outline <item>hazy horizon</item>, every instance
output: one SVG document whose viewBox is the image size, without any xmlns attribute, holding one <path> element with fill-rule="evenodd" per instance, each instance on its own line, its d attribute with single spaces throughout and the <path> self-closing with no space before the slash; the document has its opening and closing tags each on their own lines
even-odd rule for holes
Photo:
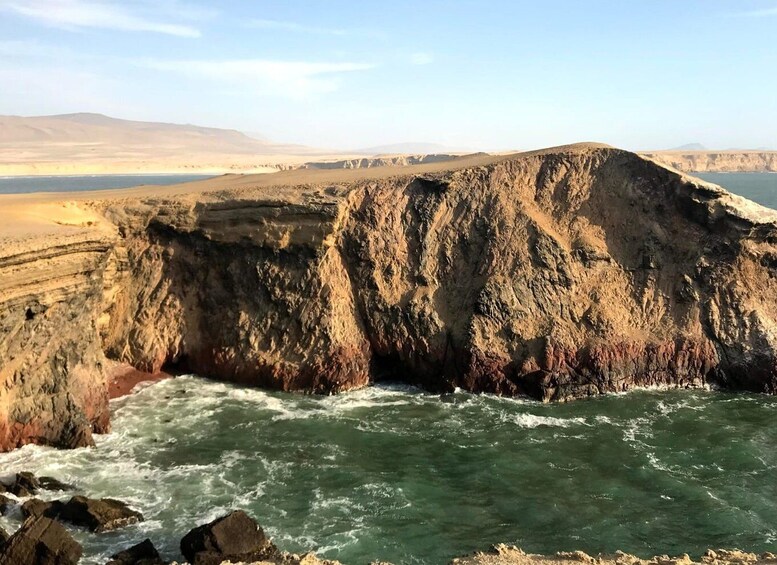
<svg viewBox="0 0 777 565">
<path fill-rule="evenodd" d="M 406 143 L 428 143 L 464 150 L 510 150 L 593 140 L 635 150 L 667 149 L 698 143 L 710 149 L 777 148 L 777 110 L 772 99 L 777 81 L 769 71 L 777 61 L 771 38 L 777 26 L 777 0 L 617 2 L 613 0 L 532 2 L 440 2 L 379 4 L 266 2 L 259 6 L 239 2 L 39 0 L 33 4 L 12 0 L 0 0 L 0 80 L 0 114 L 29 116 L 92 112 L 123 119 L 189 124 L 238 130 L 276 142 L 343 150 Z"/>
</svg>

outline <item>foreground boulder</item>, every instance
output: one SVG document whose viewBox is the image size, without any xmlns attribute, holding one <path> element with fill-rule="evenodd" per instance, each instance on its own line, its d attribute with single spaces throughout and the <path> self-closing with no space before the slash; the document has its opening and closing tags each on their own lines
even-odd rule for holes
<svg viewBox="0 0 777 565">
<path fill-rule="evenodd" d="M 26 472 L 16 473 L 15 480 L 11 485 L 7 485 L 7 491 L 18 497 L 27 497 L 36 494 L 40 488 L 40 484 L 36 477 L 32 473 Z"/>
<path fill-rule="evenodd" d="M 56 519 L 64 506 L 64 503 L 60 501 L 45 501 L 37 498 L 33 498 L 24 502 L 21 506 L 21 512 L 25 518 L 44 516 L 51 519 Z"/>
<path fill-rule="evenodd" d="M 164 565 L 165 563 L 149 538 L 144 541 L 118 553 L 113 555 L 110 561 L 105 565 Z"/>
<path fill-rule="evenodd" d="M 58 514 L 59 519 L 87 528 L 94 532 L 104 532 L 113 530 L 143 521 L 142 514 L 132 509 L 126 504 L 120 501 L 108 498 L 98 499 L 91 499 L 81 496 L 75 496 L 62 506 Z"/>
<path fill-rule="evenodd" d="M 36 495 L 40 490 L 59 491 L 74 490 L 73 486 L 62 482 L 55 478 L 46 476 L 37 478 L 32 472 L 20 472 L 16 474 L 13 482 L 9 484 L 4 484 L 0 483 L 0 493 L 5 492 L 9 492 L 20 498 Z"/>
<path fill-rule="evenodd" d="M 40 517 L 27 519 L 18 531 L 13 534 L 3 546 L 0 552 L 0 565 L 74 565 L 80 560 L 82 553 L 82 548 L 60 524 L 48 518 Z"/>
<path fill-rule="evenodd" d="M 25 517 L 44 517 L 69 522 L 75 525 L 87 528 L 94 532 L 103 532 L 115 530 L 144 520 L 142 514 L 132 509 L 126 504 L 120 501 L 106 498 L 102 499 L 91 499 L 81 496 L 75 496 L 65 503 L 61 501 L 45 501 L 37 499 L 27 500 L 20 509 Z"/>
<path fill-rule="evenodd" d="M 255 520 L 242 511 L 238 510 L 192 530 L 182 539 L 180 546 L 182 553 L 191 565 L 218 565 L 224 561 L 241 562 L 248 562 L 266 560 L 278 555 L 278 551 L 274 544 L 265 536 L 264 532 Z"/>
</svg>

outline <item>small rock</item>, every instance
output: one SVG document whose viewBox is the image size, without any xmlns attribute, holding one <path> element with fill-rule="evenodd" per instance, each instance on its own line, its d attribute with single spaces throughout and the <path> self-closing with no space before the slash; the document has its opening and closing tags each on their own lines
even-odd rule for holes
<svg viewBox="0 0 777 565">
<path fill-rule="evenodd" d="M 16 496 L 21 498 L 36 495 L 40 487 L 40 483 L 32 473 L 26 472 L 16 473 L 15 482 L 10 486 L 9 491 Z"/>
<path fill-rule="evenodd" d="M 182 553 L 192 565 L 216 565 L 228 560 L 233 562 L 244 561 L 258 561 L 276 555 L 278 550 L 265 535 L 261 527 L 249 516 L 245 512 L 238 510 L 192 530 L 181 540 L 180 548 Z"/>
<path fill-rule="evenodd" d="M 142 542 L 112 556 L 110 561 L 105 565 L 164 565 L 164 563 L 150 539 L 147 539 Z"/>
<path fill-rule="evenodd" d="M 82 548 L 62 526 L 53 520 L 43 517 L 27 519 L 17 531 L 6 542 L 0 555 L 0 565 L 76 565 L 80 559 L 82 554 Z"/>
<path fill-rule="evenodd" d="M 43 516 L 52 519 L 56 519 L 64 506 L 64 504 L 60 501 L 45 501 L 35 498 L 33 498 L 24 502 L 21 507 L 21 512 L 25 518 Z"/>
<path fill-rule="evenodd" d="M 132 509 L 126 504 L 120 501 L 108 498 L 100 499 L 91 499 L 81 496 L 75 496 L 62 506 L 58 513 L 59 519 L 87 528 L 94 532 L 104 532 L 114 530 L 143 520 L 143 515 Z"/>
<path fill-rule="evenodd" d="M 595 559 L 587 554 L 583 552 L 578 550 L 579 551 L 567 552 L 560 552 L 556 553 L 556 556 L 565 559 L 576 561 L 583 563 L 594 563 Z"/>
<path fill-rule="evenodd" d="M 52 477 L 43 476 L 38 478 L 39 485 L 41 489 L 52 491 L 68 491 L 75 490 L 75 486 L 62 482 L 57 479 Z"/>
<path fill-rule="evenodd" d="M 16 503 L 16 501 L 4 495 L 0 494 L 0 515 L 6 515 L 10 510 Z"/>
</svg>

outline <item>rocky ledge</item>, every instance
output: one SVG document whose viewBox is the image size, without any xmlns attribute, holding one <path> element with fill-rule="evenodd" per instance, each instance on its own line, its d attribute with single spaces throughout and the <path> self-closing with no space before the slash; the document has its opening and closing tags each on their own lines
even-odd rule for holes
<svg viewBox="0 0 777 565">
<path fill-rule="evenodd" d="M 777 555 L 770 553 L 757 554 L 739 550 L 709 550 L 697 561 L 692 560 L 686 553 L 676 558 L 665 555 L 645 559 L 619 551 L 611 555 L 600 555 L 593 557 L 581 551 L 561 552 L 551 555 L 528 554 L 516 547 L 499 544 L 487 552 L 478 552 L 471 556 L 454 559 L 450 565 L 772 565 L 777 564 Z"/>
<path fill-rule="evenodd" d="M 450 163 L 344 171 L 296 171 L 251 177 L 228 176 L 203 183 L 90 194 L 0 198 L 2 213 L 19 221 L 0 230 L 0 449 L 10 449 L 29 442 L 71 447 L 90 445 L 92 433 L 109 429 L 108 381 L 117 367 L 149 372 L 178 369 L 248 385 L 330 394 L 360 387 L 379 379 L 400 379 L 434 390 L 464 390 L 528 396 L 548 402 L 648 386 L 699 387 L 711 385 L 771 393 L 777 391 L 777 213 L 623 150 L 588 144 L 502 157 L 475 157 Z"/>
</svg>

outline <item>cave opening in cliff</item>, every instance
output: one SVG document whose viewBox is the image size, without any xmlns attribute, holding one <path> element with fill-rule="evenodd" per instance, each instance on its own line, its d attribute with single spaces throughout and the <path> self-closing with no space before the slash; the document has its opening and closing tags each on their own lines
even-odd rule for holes
<svg viewBox="0 0 777 565">
<path fill-rule="evenodd" d="M 189 359 L 189 357 L 185 354 L 174 356 L 165 361 L 161 367 L 161 371 L 170 375 L 179 376 L 193 373 Z"/>
</svg>

